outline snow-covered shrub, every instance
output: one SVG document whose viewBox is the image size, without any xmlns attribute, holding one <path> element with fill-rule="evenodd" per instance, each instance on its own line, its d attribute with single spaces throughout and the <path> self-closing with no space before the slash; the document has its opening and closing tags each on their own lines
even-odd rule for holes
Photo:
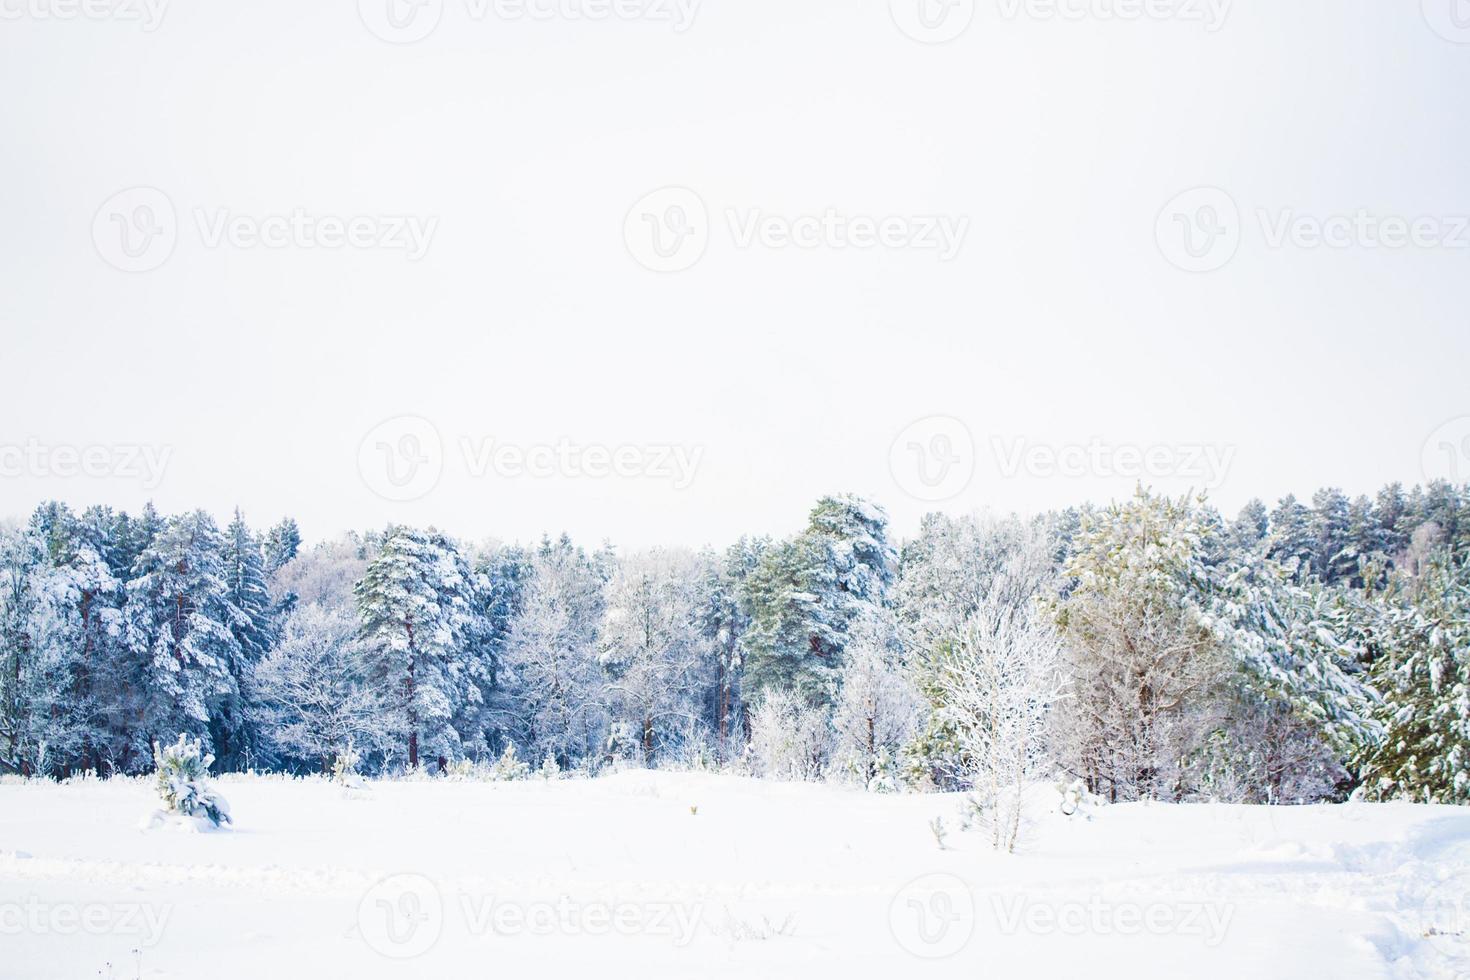
<svg viewBox="0 0 1470 980">
<path fill-rule="evenodd" d="M 886 787 L 895 782 L 891 761 L 920 729 L 921 701 L 900 663 L 896 629 L 888 616 L 869 614 L 859 619 L 846 651 L 847 662 L 833 715 L 835 770 L 860 785 Z"/>
<path fill-rule="evenodd" d="M 892 759 L 885 752 L 881 752 L 877 758 L 875 773 L 867 783 L 866 788 L 868 792 L 884 794 L 891 794 L 900 792 L 902 786 Z"/>
<path fill-rule="evenodd" d="M 820 779 L 826 770 L 830 745 L 830 725 L 826 710 L 808 705 L 787 691 L 771 690 L 766 693 L 752 715 L 749 750 L 755 771 L 760 775 L 770 778 L 812 781 Z"/>
<path fill-rule="evenodd" d="M 449 763 L 445 772 L 445 779 L 455 782 L 491 781 L 493 777 L 490 767 L 468 758 L 462 758 Z"/>
<path fill-rule="evenodd" d="M 215 758 L 204 751 L 201 740 L 193 739 L 181 733 L 177 742 L 165 747 L 154 744 L 155 772 L 155 786 L 165 805 L 166 813 L 207 821 L 210 825 L 218 827 L 231 822 L 228 804 L 208 786 L 208 768 Z"/>
<path fill-rule="evenodd" d="M 1024 820 L 1028 788 L 1044 773 L 1048 711 L 1060 696 L 1063 682 L 1059 672 L 1060 648 L 1055 632 L 1037 616 L 986 603 L 965 624 L 956 640 L 938 658 L 937 682 L 944 716 L 950 725 L 967 764 L 962 776 L 972 793 L 967 797 L 973 820 L 989 830 L 995 849 L 1014 852 Z"/>
<path fill-rule="evenodd" d="M 606 756 L 615 764 L 628 764 L 641 759 L 641 746 L 632 726 L 625 722 L 615 722 L 610 726 L 605 748 Z"/>
<path fill-rule="evenodd" d="M 357 768 L 362 756 L 356 749 L 354 743 L 350 739 L 345 748 L 339 752 L 333 762 L 332 771 L 332 781 L 348 790 L 353 790 L 363 788 L 364 784 Z"/>
<path fill-rule="evenodd" d="M 524 780 L 531 775 L 531 766 L 519 759 L 514 744 L 508 744 L 500 757 L 492 767 L 492 775 L 494 779 L 504 781 Z"/>
<path fill-rule="evenodd" d="M 1106 805 L 1106 799 L 1099 795 L 1089 792 L 1083 779 L 1078 778 L 1069 781 L 1059 781 L 1056 788 L 1060 796 L 1059 811 L 1065 816 L 1072 817 L 1079 816 L 1083 819 L 1091 819 L 1087 812 L 1092 809 Z"/>
<path fill-rule="evenodd" d="M 555 780 L 561 778 L 561 769 L 553 753 L 548 752 L 545 757 L 537 774 L 543 779 L 547 781 Z"/>
</svg>

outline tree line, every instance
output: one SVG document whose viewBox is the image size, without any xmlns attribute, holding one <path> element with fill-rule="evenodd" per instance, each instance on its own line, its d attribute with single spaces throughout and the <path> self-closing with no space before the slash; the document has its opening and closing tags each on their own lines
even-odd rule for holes
<svg viewBox="0 0 1470 980">
<path fill-rule="evenodd" d="M 374 771 L 486 766 L 509 751 L 556 769 L 596 770 L 610 763 L 728 767 L 784 778 L 844 778 L 872 788 L 968 789 L 1001 835 L 1027 781 L 1059 774 L 1102 797 L 1293 802 L 1360 797 L 1469 801 L 1470 489 L 1436 483 L 1352 499 L 1332 488 L 1223 516 L 1203 497 L 1164 498 L 1142 490 L 1129 501 L 1021 517 L 928 515 L 914 539 L 895 543 L 882 507 L 849 494 L 819 500 L 802 531 L 786 539 L 747 537 L 722 550 L 582 548 L 563 535 L 529 545 L 460 542 L 437 530 L 398 526 L 305 546 L 293 520 L 256 532 L 238 511 L 223 529 L 204 511 L 173 515 L 43 503 L 27 521 L 0 526 L 0 769 L 26 774 L 137 773 L 150 768 L 155 744 L 197 736 L 223 770 L 322 771 L 349 752 Z"/>
</svg>

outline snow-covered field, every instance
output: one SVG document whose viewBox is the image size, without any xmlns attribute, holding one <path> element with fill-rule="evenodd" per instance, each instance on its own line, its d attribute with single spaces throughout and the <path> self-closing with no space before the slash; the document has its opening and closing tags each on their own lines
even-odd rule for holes
<svg viewBox="0 0 1470 980">
<path fill-rule="evenodd" d="M 235 777 L 218 783 L 236 815 L 235 829 L 207 834 L 138 830 L 139 820 L 156 806 L 144 781 L 0 784 L 0 973 L 7 977 L 573 976 L 704 977 L 1228 977 L 1397 978 L 1470 976 L 1470 947 L 1455 936 L 1470 888 L 1470 815 L 1459 809 L 1396 804 L 1299 807 L 1123 805 L 1039 818 L 1021 855 L 988 852 L 978 832 L 959 832 L 956 797 L 872 795 L 825 786 L 763 782 L 716 775 L 631 772 L 590 781 L 495 783 L 381 782 L 352 797 L 327 782 Z M 952 829 L 942 851 L 927 824 L 937 815 Z"/>
</svg>

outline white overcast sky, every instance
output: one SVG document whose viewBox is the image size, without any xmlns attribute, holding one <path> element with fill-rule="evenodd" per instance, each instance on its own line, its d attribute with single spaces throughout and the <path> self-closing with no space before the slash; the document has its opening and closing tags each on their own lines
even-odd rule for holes
<svg viewBox="0 0 1470 980">
<path fill-rule="evenodd" d="M 1157 17 L 1109 19 L 1110 0 L 1060 0 L 1078 16 L 1048 17 L 1045 3 L 979 0 L 967 30 L 943 45 L 914 41 L 887 0 L 704 0 L 682 33 L 665 21 L 477 15 L 473 0 L 428 0 L 438 27 L 415 44 L 380 40 L 385 0 L 173 0 L 150 32 L 127 0 L 115 19 L 60 19 L 77 0 L 0 0 L 0 358 L 0 451 L 12 446 L 0 484 L 0 515 L 23 516 L 42 499 L 228 513 L 237 503 L 258 526 L 292 514 L 310 540 L 395 521 L 434 524 L 468 538 L 526 539 L 565 529 L 584 542 L 722 544 L 743 533 L 789 533 L 821 493 L 852 490 L 879 500 L 907 535 L 926 509 L 1032 511 L 1129 494 L 1136 480 L 1088 462 L 1082 476 L 1006 470 L 996 448 L 1163 447 L 1184 467 L 1195 445 L 1232 454 L 1212 498 L 1224 508 L 1328 485 L 1369 493 L 1387 480 L 1422 481 L 1430 437 L 1467 457 L 1470 237 L 1453 219 L 1470 211 L 1470 42 L 1470 8 L 1454 0 L 1237 0 L 1211 32 L 1207 0 L 1150 0 Z M 950 262 L 925 249 L 740 246 L 726 211 L 792 218 L 831 210 L 847 216 L 968 218 L 968 234 Z M 299 210 L 314 217 L 407 216 L 438 221 L 422 259 L 395 249 L 210 246 L 200 220 L 223 213 L 252 220 Z M 459 447 L 472 444 L 680 447 L 703 454 L 688 488 L 662 478 L 474 475 Z M 706 251 L 688 270 L 658 273 L 641 266 L 625 235 L 625 218 L 645 194 L 687 187 L 708 210 Z M 1235 257 L 1212 272 L 1183 272 L 1160 245 L 1160 211 L 1195 187 L 1218 187 L 1239 210 Z M 404 415 L 428 420 L 440 441 L 438 482 L 411 502 L 385 500 L 358 449 L 376 426 Z M 1362 210 L 1378 218 L 1432 218 L 1453 247 L 1270 247 L 1270 225 L 1286 214 L 1318 221 Z M 158 268 L 127 273 L 108 263 L 109 199 L 135 186 L 162 190 L 175 211 L 176 246 Z M 932 415 L 960 420 L 974 459 L 950 423 L 924 423 L 895 455 L 936 447 L 974 478 L 938 504 L 917 499 L 889 451 L 901 430 Z M 132 445 L 170 454 L 157 486 L 124 464 L 104 476 L 53 473 L 57 447 L 104 447 L 121 462 Z M 1207 481 L 1188 473 L 1144 481 L 1173 492 Z"/>
</svg>

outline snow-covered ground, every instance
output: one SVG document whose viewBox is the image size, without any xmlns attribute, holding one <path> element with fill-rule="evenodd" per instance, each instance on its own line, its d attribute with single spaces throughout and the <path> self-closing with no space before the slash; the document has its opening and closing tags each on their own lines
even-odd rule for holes
<svg viewBox="0 0 1470 980">
<path fill-rule="evenodd" d="M 156 802 L 145 781 L 0 784 L 0 975 L 8 977 L 663 977 L 944 977 L 1395 978 L 1470 976 L 1470 944 L 1453 935 L 1470 907 L 1470 813 L 1412 804 L 1299 807 L 1121 805 L 1038 819 L 1022 855 L 988 852 L 979 833 L 959 831 L 955 796 L 876 796 L 827 786 L 784 784 L 702 774 L 630 772 L 591 781 L 501 783 L 379 782 L 352 798 L 327 782 L 233 777 L 217 784 L 236 815 L 235 829 L 209 835 L 137 829 Z M 928 823 L 939 815 L 952 830 L 940 850 Z"/>
</svg>

